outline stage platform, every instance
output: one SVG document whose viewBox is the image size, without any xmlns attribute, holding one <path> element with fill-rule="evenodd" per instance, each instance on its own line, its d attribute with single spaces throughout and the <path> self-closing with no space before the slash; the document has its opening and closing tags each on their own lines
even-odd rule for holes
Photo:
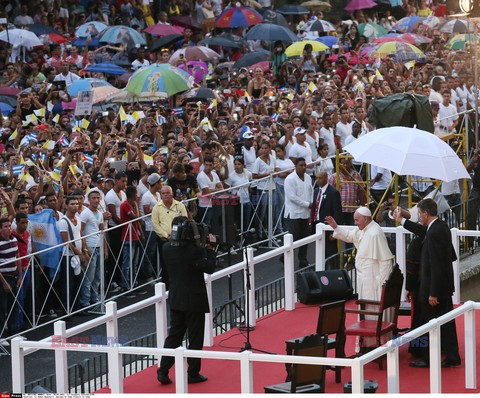
<svg viewBox="0 0 480 398">
<path fill-rule="evenodd" d="M 251 344 L 255 348 L 278 354 L 285 354 L 285 340 L 310 334 L 315 332 L 318 313 L 318 306 L 308 306 L 298 303 L 294 311 L 281 310 L 259 319 L 255 328 L 251 333 Z M 240 363 L 236 361 L 214 360 L 202 360 L 202 374 L 208 376 L 208 381 L 187 386 L 189 393 L 240 393 Z M 408 367 L 409 362 L 416 360 L 408 354 L 407 347 L 400 347 L 400 393 L 429 393 L 429 369 L 419 369 Z M 462 365 L 458 367 L 442 369 L 442 393 L 480 393 L 480 387 L 474 390 L 465 388 L 464 343 L 464 319 L 461 315 L 456 322 Z M 156 379 L 156 367 L 152 367 L 124 379 L 124 393 L 175 393 L 175 383 L 166 386 L 161 385 Z M 254 363 L 254 379 L 255 393 L 263 393 L 263 386 L 283 382 L 286 375 L 284 364 Z M 245 342 L 245 334 L 237 329 L 233 329 L 215 338 L 213 347 L 204 348 L 207 350 L 238 352 Z M 387 393 L 387 375 L 385 358 L 383 370 L 379 370 L 377 363 L 370 363 L 365 367 L 364 378 L 374 380 L 380 384 L 377 393 Z M 342 372 L 342 383 L 335 383 L 334 371 L 327 371 L 326 393 L 343 393 L 343 384 L 352 379 L 350 369 L 345 367 Z M 346 349 L 346 356 L 354 354 L 355 338 L 347 336 Z M 477 380 L 480 380 L 480 345 L 477 343 Z M 409 327 L 410 317 L 401 316 L 399 320 L 399 327 Z M 479 341 L 480 321 L 480 316 L 476 316 L 477 342 Z M 355 315 L 347 314 L 346 325 L 355 322 Z M 97 391 L 101 394 L 110 392 L 109 387 Z M 174 381 L 174 367 L 169 374 Z M 347 306 L 353 306 L 354 302 L 349 302 Z M 333 355 L 333 350 L 329 350 L 329 356 Z"/>
</svg>

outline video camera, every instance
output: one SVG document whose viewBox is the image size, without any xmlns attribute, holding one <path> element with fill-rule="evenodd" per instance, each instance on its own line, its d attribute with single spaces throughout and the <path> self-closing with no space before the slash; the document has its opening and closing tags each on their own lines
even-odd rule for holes
<svg viewBox="0 0 480 398">
<path fill-rule="evenodd" d="M 188 242 L 195 243 L 196 247 L 206 248 L 209 242 L 210 227 L 203 223 L 197 223 L 189 219 L 185 219 L 179 223 L 175 223 L 172 225 L 171 240 L 171 244 L 178 247 L 182 243 Z"/>
</svg>

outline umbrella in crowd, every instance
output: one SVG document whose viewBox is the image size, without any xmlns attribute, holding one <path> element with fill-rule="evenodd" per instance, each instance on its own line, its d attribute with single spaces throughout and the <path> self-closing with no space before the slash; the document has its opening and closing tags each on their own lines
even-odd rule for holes
<svg viewBox="0 0 480 398">
<path fill-rule="evenodd" d="M 379 25 L 374 23 L 363 23 L 358 25 L 358 32 L 362 35 L 370 39 L 374 38 L 378 38 L 383 36 L 387 34 L 388 32 L 386 29 Z"/>
<path fill-rule="evenodd" d="M 0 103 L 0 110 L 2 113 L 3 114 L 10 114 L 14 109 L 14 107 L 8 104 L 4 103 Z"/>
<path fill-rule="evenodd" d="M 85 46 L 92 47 L 96 47 L 100 46 L 100 41 L 96 38 L 78 37 L 78 38 L 74 40 L 71 44 L 78 47 L 87 47 Z"/>
<path fill-rule="evenodd" d="M 264 10 L 263 15 L 264 21 L 265 23 L 269 23 L 279 25 L 289 29 L 289 27 L 288 23 L 285 18 L 282 14 L 268 9 L 269 10 Z"/>
<path fill-rule="evenodd" d="M 161 36 L 165 36 L 175 34 L 181 34 L 184 30 L 184 28 L 179 26 L 173 26 L 159 23 L 159 24 L 154 25 L 144 29 L 144 32 L 148 33 L 152 35 Z"/>
<path fill-rule="evenodd" d="M 471 47 L 476 41 L 477 43 L 480 41 L 480 37 L 478 35 L 474 34 L 461 34 L 453 37 L 449 40 L 448 41 L 445 46 L 450 49 L 453 50 L 464 50 L 466 45 L 470 45 Z"/>
<path fill-rule="evenodd" d="M 30 24 L 32 25 L 28 25 L 28 30 L 38 36 L 51 33 L 58 34 L 60 33 L 57 30 L 52 27 L 48 25 L 38 24 Z"/>
<path fill-rule="evenodd" d="M 309 9 L 301 5 L 291 4 L 285 4 L 277 9 L 276 11 L 282 14 L 287 15 L 301 15 L 308 14 L 310 13 Z"/>
<path fill-rule="evenodd" d="M 187 90 L 191 88 L 193 84 L 193 78 L 186 72 L 169 64 L 154 64 L 141 69 L 132 75 L 125 89 L 128 92 L 137 97 L 156 98 L 166 98 Z"/>
<path fill-rule="evenodd" d="M 333 24 L 325 20 L 322 20 L 316 19 L 306 22 L 300 29 L 301 31 L 310 32 L 314 32 L 314 31 L 322 33 L 325 32 L 335 31 L 336 30 Z"/>
<path fill-rule="evenodd" d="M 102 79 L 92 78 L 84 78 L 76 80 L 72 83 L 68 89 L 69 96 L 76 97 L 80 91 L 90 91 L 96 87 L 108 86 L 112 85 L 106 81 Z"/>
<path fill-rule="evenodd" d="M 255 26 L 249 30 L 245 36 L 245 40 L 258 40 L 260 39 L 269 42 L 273 42 L 279 40 L 285 42 L 290 43 L 298 41 L 298 37 L 290 30 L 282 26 L 275 25 L 273 24 L 263 23 Z"/>
<path fill-rule="evenodd" d="M 104 42 L 112 44 L 126 44 L 130 47 L 134 47 L 137 45 L 142 45 L 146 44 L 146 42 L 142 35 L 135 30 L 129 27 L 120 25 L 107 28 L 102 32 L 98 38 L 100 42 Z"/>
<path fill-rule="evenodd" d="M 461 160 L 451 147 L 435 135 L 425 131 L 414 128 L 398 126 L 378 129 L 362 136 L 344 148 L 354 157 L 356 161 L 368 163 L 391 170 L 400 175 L 418 175 L 424 177 L 439 179 L 446 182 L 470 177 Z"/>
<path fill-rule="evenodd" d="M 443 23 L 444 19 L 443 19 L 432 14 L 422 21 L 422 24 L 431 29 L 433 29 L 439 26 Z"/>
<path fill-rule="evenodd" d="M 202 27 L 195 19 L 190 16 L 172 16 L 171 18 L 170 16 L 170 21 L 175 24 L 180 26 L 197 29 L 202 29 Z"/>
<path fill-rule="evenodd" d="M 75 31 L 75 36 L 78 37 L 96 36 L 101 32 L 108 28 L 108 25 L 105 24 L 97 21 L 93 21 L 86 23 L 79 26 Z"/>
<path fill-rule="evenodd" d="M 377 6 L 377 2 L 376 4 L 373 0 L 351 0 L 347 5 L 345 8 L 346 11 L 351 12 L 358 10 L 373 8 L 373 7 Z"/>
<path fill-rule="evenodd" d="M 0 32 L 0 40 L 6 42 L 15 46 L 23 46 L 27 48 L 31 48 L 37 46 L 43 46 L 43 44 L 36 35 L 32 32 L 28 30 L 22 29 L 11 29 L 13 30 L 4 31 Z"/>
<path fill-rule="evenodd" d="M 244 54 L 240 59 L 233 64 L 233 68 L 235 69 L 239 69 L 243 67 L 248 67 L 255 64 L 260 62 L 269 60 L 270 58 L 271 53 L 269 51 L 263 50 L 259 50 L 254 52 Z"/>
<path fill-rule="evenodd" d="M 227 9 L 218 16 L 215 23 L 215 26 L 221 28 L 230 28 L 247 27 L 261 23 L 263 19 L 261 15 L 256 11 L 250 8 L 244 7 L 232 7 L 234 8 Z"/>
<path fill-rule="evenodd" d="M 434 40 L 430 38 L 422 35 L 411 33 L 404 33 L 406 34 L 401 34 L 399 37 L 400 40 L 408 42 L 415 45 L 427 44 L 433 41 L 431 40 Z"/>
<path fill-rule="evenodd" d="M 86 68 L 84 69 L 88 72 L 94 72 L 115 75 L 121 75 L 127 72 L 126 71 L 126 70 L 115 64 L 110 62 L 103 62 L 105 63 L 100 63 L 92 65 L 90 65 Z"/>
<path fill-rule="evenodd" d="M 195 101 L 200 100 L 205 101 L 211 99 L 216 98 L 214 93 L 211 89 L 203 87 L 199 87 L 201 88 L 194 88 L 182 94 L 182 98 L 189 101 Z"/>
<path fill-rule="evenodd" d="M 310 0 L 308 1 L 301 4 L 301 5 L 307 8 L 318 11 L 326 11 L 330 9 L 331 9 L 331 5 L 329 2 L 320 0 Z"/>
<path fill-rule="evenodd" d="M 15 96 L 21 92 L 21 90 L 15 87 L 3 86 L 1 86 L 0 89 L 0 96 Z"/>
<path fill-rule="evenodd" d="M 220 55 L 211 49 L 207 47 L 203 46 L 193 46 L 189 47 L 182 48 L 176 51 L 171 57 L 169 61 L 170 64 L 174 64 L 181 60 L 193 61 L 198 60 L 208 61 L 220 58 Z"/>
<path fill-rule="evenodd" d="M 0 102 L 11 106 L 14 107 L 17 105 L 17 101 L 16 97 L 13 97 L 5 95 L 0 95 Z"/>
<path fill-rule="evenodd" d="M 116 95 L 118 95 L 121 91 L 121 90 L 110 85 L 106 85 L 108 86 L 93 87 L 92 90 L 93 97 L 92 102 L 94 104 L 100 103 L 106 101 L 107 101 Z"/>
<path fill-rule="evenodd" d="M 243 44 L 241 41 L 237 42 L 234 41 L 228 38 L 218 36 L 214 36 L 200 41 L 199 44 L 213 46 L 218 46 L 230 48 L 242 48 Z"/>
<path fill-rule="evenodd" d="M 67 43 L 68 41 L 66 38 L 58 34 L 54 33 L 50 33 L 46 34 L 39 35 L 39 39 L 45 43 L 45 44 L 49 44 L 53 43 L 60 44 Z"/>
<path fill-rule="evenodd" d="M 337 44 L 338 42 L 338 37 L 334 36 L 324 36 L 320 37 L 314 39 L 324 44 L 329 47 L 333 47 L 332 46 Z"/>
<path fill-rule="evenodd" d="M 417 61 L 425 59 L 425 56 L 422 51 L 415 46 L 411 44 L 403 42 L 396 41 L 394 42 L 389 42 L 374 46 L 370 51 L 369 49 L 368 56 L 371 58 L 377 59 L 378 58 L 382 59 L 392 56 L 394 61 L 401 62 L 405 62 L 413 60 Z"/>
<path fill-rule="evenodd" d="M 186 70 L 190 76 L 194 77 L 194 82 L 200 84 L 208 73 L 208 66 L 205 62 L 201 61 L 188 61 L 185 69 L 185 64 L 181 63 L 178 67 L 182 70 Z"/>
<path fill-rule="evenodd" d="M 328 50 L 328 46 L 318 41 L 307 40 L 303 41 L 299 41 L 291 45 L 285 50 L 285 54 L 289 57 L 297 57 L 302 55 L 304 50 L 305 45 L 310 44 L 312 47 L 312 51 L 316 53 L 321 52 Z"/>
<path fill-rule="evenodd" d="M 470 28 L 469 30 L 468 20 L 454 19 L 448 21 L 439 28 L 440 32 L 449 33 L 466 33 L 469 31 L 473 31 L 475 28 L 474 23 L 470 24 Z"/>
<path fill-rule="evenodd" d="M 260 62 L 259 62 L 250 66 L 250 69 L 254 70 L 257 68 L 259 68 L 263 70 L 263 72 L 269 72 L 271 68 L 271 62 L 269 61 L 262 61 Z"/>
<path fill-rule="evenodd" d="M 392 30 L 395 31 L 404 33 L 407 32 L 411 32 L 418 27 L 418 25 L 422 23 L 422 22 L 425 18 L 423 17 L 414 16 L 410 17 L 407 17 L 400 19 L 397 23 L 393 25 Z"/>
<path fill-rule="evenodd" d="M 177 42 L 183 38 L 183 35 L 176 33 L 174 34 L 173 34 L 161 37 L 157 40 L 150 46 L 150 50 L 153 51 L 169 46 L 176 42 Z"/>
</svg>

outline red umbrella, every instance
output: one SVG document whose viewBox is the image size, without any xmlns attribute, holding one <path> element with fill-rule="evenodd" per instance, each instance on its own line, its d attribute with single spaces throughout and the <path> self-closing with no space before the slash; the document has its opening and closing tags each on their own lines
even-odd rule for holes
<svg viewBox="0 0 480 398">
<path fill-rule="evenodd" d="M 16 96 L 21 90 L 17 88 L 13 87 L 2 86 L 4 87 L 0 87 L 0 95 L 12 96 Z"/>
<path fill-rule="evenodd" d="M 269 61 L 262 61 L 250 66 L 249 67 L 250 70 L 255 70 L 257 67 L 262 69 L 264 73 L 265 72 L 269 72 L 271 67 L 271 62 Z"/>
<path fill-rule="evenodd" d="M 165 36 L 173 34 L 181 34 L 184 30 L 184 28 L 179 26 L 175 26 L 163 24 L 156 24 L 145 29 L 144 32 L 154 35 L 159 36 Z"/>
<path fill-rule="evenodd" d="M 346 11 L 351 12 L 358 10 L 365 9 L 373 8 L 373 7 L 377 6 L 377 2 L 376 4 L 373 0 L 351 0 L 350 2 L 345 8 Z"/>
<path fill-rule="evenodd" d="M 41 35 L 39 38 L 42 40 L 48 37 L 48 39 L 47 40 L 52 43 L 60 44 L 68 42 L 69 40 L 58 34 L 54 33 L 47 33 L 49 34 Z"/>
</svg>

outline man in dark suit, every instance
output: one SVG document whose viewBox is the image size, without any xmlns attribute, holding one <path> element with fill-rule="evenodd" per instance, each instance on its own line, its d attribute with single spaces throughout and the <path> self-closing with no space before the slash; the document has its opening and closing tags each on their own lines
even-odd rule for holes
<svg viewBox="0 0 480 398">
<path fill-rule="evenodd" d="M 342 206 L 340 193 L 328 183 L 328 176 L 326 172 L 319 172 L 316 178 L 316 186 L 313 197 L 313 203 L 311 211 L 312 229 L 312 233 L 315 233 L 315 225 L 320 222 L 324 222 L 326 216 L 332 216 L 340 225 L 342 222 Z M 325 258 L 335 255 L 338 252 L 337 247 L 337 240 L 332 238 L 332 232 L 327 232 L 326 234 L 325 251 Z M 325 269 L 338 269 L 338 258 L 326 260 Z"/>
<path fill-rule="evenodd" d="M 418 203 L 419 216 L 425 235 L 422 244 L 420 258 L 419 288 L 417 296 L 419 301 L 421 322 L 423 324 L 448 312 L 453 310 L 452 296 L 454 291 L 454 279 L 452 262 L 457 259 L 452 243 L 451 234 L 448 225 L 437 217 L 437 205 L 433 199 L 425 199 Z M 442 363 L 442 367 L 459 366 L 461 362 L 459 352 L 455 321 L 451 321 L 441 326 L 441 347 L 446 356 Z M 422 359 L 409 364 L 413 367 L 429 367 L 429 349 L 428 345 L 422 349 Z M 401 223 L 409 230 L 414 231 L 419 237 L 423 235 L 422 231 L 410 221 L 401 219 Z"/>
<path fill-rule="evenodd" d="M 203 346 L 204 334 L 205 313 L 210 312 L 204 277 L 204 273 L 213 274 L 216 264 L 215 253 L 212 249 L 215 244 L 215 236 L 209 235 L 209 248 L 203 248 L 196 246 L 194 238 L 186 239 L 176 240 L 172 232 L 172 240 L 163 245 L 163 257 L 168 271 L 170 288 L 168 300 L 170 308 L 170 325 L 169 334 L 164 343 L 164 348 L 178 348 L 181 344 L 187 331 L 189 343 L 188 349 L 201 350 Z M 188 383 L 197 383 L 206 381 L 207 377 L 200 374 L 201 360 L 197 358 L 188 358 Z M 157 372 L 157 380 L 164 385 L 172 383 L 168 375 L 169 370 L 174 364 L 174 357 L 163 356 Z M 187 222 L 194 223 L 182 215 L 174 219 L 172 223 L 172 230 L 177 230 Z"/>
</svg>

